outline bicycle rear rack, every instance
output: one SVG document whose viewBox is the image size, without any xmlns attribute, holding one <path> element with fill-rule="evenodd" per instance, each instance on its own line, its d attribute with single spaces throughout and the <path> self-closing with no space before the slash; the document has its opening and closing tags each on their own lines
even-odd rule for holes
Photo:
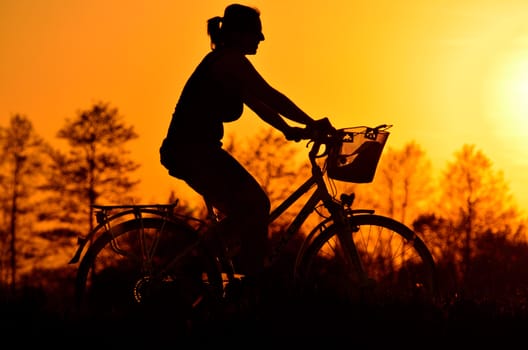
<svg viewBox="0 0 528 350">
<path fill-rule="evenodd" d="M 102 230 L 102 232 L 111 232 L 111 228 L 110 223 L 131 214 L 136 219 L 141 219 L 147 215 L 156 216 L 164 218 L 168 218 L 174 215 L 174 209 L 178 204 L 178 199 L 174 202 L 169 204 L 136 204 L 114 205 L 100 205 L 96 204 L 91 207 L 96 210 L 95 213 L 97 226 L 90 231 L 86 236 L 79 236 L 77 239 L 78 246 L 69 264 L 73 264 L 79 262 L 83 250 L 87 243 L 91 241 L 96 233 Z"/>
</svg>

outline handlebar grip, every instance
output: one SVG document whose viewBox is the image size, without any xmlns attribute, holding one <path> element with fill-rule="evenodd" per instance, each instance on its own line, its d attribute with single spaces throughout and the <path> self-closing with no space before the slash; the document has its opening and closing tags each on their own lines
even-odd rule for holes
<svg viewBox="0 0 528 350">
<path fill-rule="evenodd" d="M 311 125 L 307 126 L 306 130 L 309 138 L 314 140 L 319 139 L 326 137 L 330 134 L 334 133 L 336 129 L 332 125 L 327 117 L 325 117 L 314 121 Z"/>
<path fill-rule="evenodd" d="M 314 126 L 315 126 L 320 129 L 334 129 L 330 121 L 327 117 L 324 117 L 320 119 L 314 121 Z"/>
</svg>

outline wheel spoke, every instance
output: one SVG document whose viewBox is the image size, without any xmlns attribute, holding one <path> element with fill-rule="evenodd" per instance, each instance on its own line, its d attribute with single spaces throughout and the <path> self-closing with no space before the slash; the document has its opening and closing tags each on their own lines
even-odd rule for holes
<svg viewBox="0 0 528 350">
<path fill-rule="evenodd" d="M 351 218 L 351 224 L 355 229 L 350 232 L 367 276 L 366 283 L 359 283 L 366 280 L 359 278 L 358 272 L 350 269 L 343 258 L 343 250 L 339 248 L 337 236 L 338 225 L 332 225 L 317 237 L 309 248 L 301 261 L 302 265 L 300 269 L 306 282 L 305 289 L 321 296 L 326 295 L 346 301 L 374 301 L 378 303 L 396 302 L 427 301 L 433 300 L 436 290 L 436 281 L 434 261 L 429 251 L 422 240 L 418 237 L 406 226 L 390 218 L 376 215 L 361 215 Z"/>
</svg>

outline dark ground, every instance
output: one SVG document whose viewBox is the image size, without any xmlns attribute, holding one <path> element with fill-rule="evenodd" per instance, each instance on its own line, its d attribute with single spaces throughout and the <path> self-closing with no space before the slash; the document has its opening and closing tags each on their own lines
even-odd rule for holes
<svg viewBox="0 0 528 350">
<path fill-rule="evenodd" d="M 376 348 L 380 346 L 422 348 L 461 348 L 496 344 L 507 349 L 528 344 L 528 319 L 526 310 L 514 310 L 492 302 L 478 303 L 471 301 L 459 301 L 450 305 L 404 305 L 400 304 L 379 306 L 345 305 L 324 301 L 273 298 L 262 303 L 256 308 L 244 313 L 230 313 L 190 327 L 176 321 L 167 308 L 148 313 L 136 312 L 120 316 L 80 315 L 66 308 L 59 311 L 35 300 L 20 300 L 3 303 L 0 308 L 0 338 L 13 344 L 68 345 L 72 348 L 107 344 L 138 346 L 142 344 L 161 345 L 165 348 L 176 348 L 183 343 L 230 345 L 246 345 L 252 348 L 270 345 L 323 346 L 327 348 L 347 343 L 351 348 L 360 347 Z"/>
</svg>

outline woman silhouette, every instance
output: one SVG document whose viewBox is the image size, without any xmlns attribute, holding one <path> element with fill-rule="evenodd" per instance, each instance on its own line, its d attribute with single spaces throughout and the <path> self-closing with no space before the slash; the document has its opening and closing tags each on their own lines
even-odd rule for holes
<svg viewBox="0 0 528 350">
<path fill-rule="evenodd" d="M 259 11 L 255 8 L 237 4 L 226 6 L 223 17 L 215 17 L 208 20 L 207 29 L 211 42 L 211 51 L 206 54 L 186 83 L 177 103 L 165 138 L 160 149 L 161 162 L 170 175 L 183 180 L 193 189 L 209 201 L 222 213 L 223 219 L 215 230 L 237 234 L 241 242 L 241 265 L 246 276 L 258 277 L 264 268 L 264 261 L 268 251 L 268 217 L 270 210 L 270 201 L 263 189 L 248 171 L 222 147 L 223 123 L 239 120 L 245 105 L 255 112 L 260 118 L 283 133 L 288 140 L 300 140 L 304 129 L 289 125 L 283 117 L 307 127 L 315 121 L 294 104 L 291 100 L 268 84 L 245 56 L 257 53 L 259 43 L 264 40 Z"/>
</svg>

